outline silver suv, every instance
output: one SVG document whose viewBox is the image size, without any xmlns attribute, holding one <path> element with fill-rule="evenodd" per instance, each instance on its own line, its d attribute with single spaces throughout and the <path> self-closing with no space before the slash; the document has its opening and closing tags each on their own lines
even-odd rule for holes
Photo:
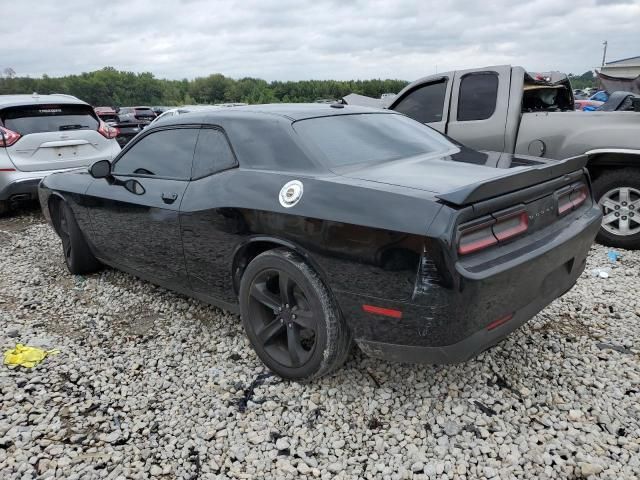
<svg viewBox="0 0 640 480">
<path fill-rule="evenodd" d="M 98 118 L 91 106 L 75 97 L 61 94 L 49 95 L 34 95 L 0 95 L 0 214 L 6 213 L 14 202 L 37 198 L 37 186 L 41 179 L 53 172 L 90 165 L 99 159 L 113 159 L 121 149 L 115 139 L 119 130 L 107 125 Z"/>
</svg>

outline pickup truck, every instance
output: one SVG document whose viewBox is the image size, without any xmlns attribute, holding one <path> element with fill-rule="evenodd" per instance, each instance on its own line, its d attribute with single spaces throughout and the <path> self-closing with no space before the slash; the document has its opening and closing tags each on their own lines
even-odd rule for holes
<svg viewBox="0 0 640 480">
<path fill-rule="evenodd" d="M 586 154 L 595 197 L 603 211 L 603 222 L 597 238 L 600 243 L 621 248 L 640 249 L 640 112 L 628 111 L 598 111 L 588 112 L 574 111 L 574 98 L 569 79 L 560 72 L 530 73 L 517 66 L 491 66 L 487 67 L 441 73 L 422 78 L 408 85 L 386 107 L 400 112 L 433 128 L 474 149 L 513 153 L 559 160 Z"/>
</svg>

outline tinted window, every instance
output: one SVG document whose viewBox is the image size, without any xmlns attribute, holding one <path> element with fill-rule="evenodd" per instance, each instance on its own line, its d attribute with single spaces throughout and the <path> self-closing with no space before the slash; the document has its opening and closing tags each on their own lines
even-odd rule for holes
<svg viewBox="0 0 640 480">
<path fill-rule="evenodd" d="M 198 138 L 193 163 L 192 178 L 197 179 L 235 166 L 236 162 L 225 135 L 219 130 L 208 128 L 203 128 L 200 132 Z"/>
<path fill-rule="evenodd" d="M 98 130 L 98 121 L 94 116 L 92 107 L 85 105 L 31 105 L 29 106 L 13 107 L 5 109 L 0 112 L 0 117 L 5 127 L 23 135 L 34 133 L 83 129 Z"/>
<path fill-rule="evenodd" d="M 410 117 L 422 123 L 438 122 L 442 120 L 445 98 L 445 93 L 447 84 L 446 79 L 438 82 L 419 87 L 405 96 L 393 109 Z"/>
<path fill-rule="evenodd" d="M 367 162 L 379 162 L 438 152 L 443 152 L 456 147 L 442 135 L 428 127 L 403 116 L 394 114 L 359 114 L 357 115 L 341 115 L 304 120 L 294 123 L 294 128 L 303 139 L 307 141 L 326 158 L 330 166 L 341 166 Z"/>
<path fill-rule="evenodd" d="M 483 120 L 490 118 L 493 114 L 496 107 L 498 84 L 498 77 L 496 72 L 481 72 L 468 74 L 461 78 L 458 104 L 457 121 Z"/>
<path fill-rule="evenodd" d="M 130 148 L 114 165 L 113 170 L 115 174 L 141 174 L 180 179 L 189 179 L 191 173 L 193 156 L 199 129 L 182 128 L 170 130 L 163 130 L 152 133 L 144 137 Z"/>
</svg>

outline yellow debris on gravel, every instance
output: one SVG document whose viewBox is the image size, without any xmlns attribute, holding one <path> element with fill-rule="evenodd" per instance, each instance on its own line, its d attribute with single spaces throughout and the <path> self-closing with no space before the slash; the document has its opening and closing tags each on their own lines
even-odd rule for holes
<svg viewBox="0 0 640 480">
<path fill-rule="evenodd" d="M 28 346 L 21 344 L 17 344 L 15 348 L 4 352 L 4 365 L 19 365 L 27 368 L 31 368 L 37 365 L 49 355 L 54 355 L 60 353 L 59 350 L 45 350 L 35 347 Z"/>
</svg>

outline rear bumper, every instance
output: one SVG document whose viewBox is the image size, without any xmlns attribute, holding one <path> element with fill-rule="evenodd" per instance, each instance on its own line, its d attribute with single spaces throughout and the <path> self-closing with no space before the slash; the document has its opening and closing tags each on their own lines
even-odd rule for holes
<svg viewBox="0 0 640 480">
<path fill-rule="evenodd" d="M 488 275 L 468 272 L 458 267 L 460 282 L 456 288 L 447 288 L 432 284 L 420 286 L 411 303 L 392 302 L 353 294 L 337 292 L 338 301 L 360 347 L 367 355 L 392 361 L 416 363 L 455 363 L 465 361 L 499 342 L 572 287 L 585 268 L 587 255 L 600 226 L 602 216 L 595 205 L 564 229 L 530 253 L 517 256 L 501 267 L 491 268 Z M 362 312 L 362 304 L 371 304 L 401 311 L 401 318 L 391 318 Z M 502 323 L 495 321 L 510 318 Z"/>
<path fill-rule="evenodd" d="M 441 364 L 452 364 L 466 361 L 495 345 L 522 326 L 555 299 L 561 296 L 573 286 L 574 281 L 565 291 L 556 295 L 555 293 L 533 302 L 517 311 L 510 320 L 490 330 L 486 329 L 479 330 L 467 337 L 453 344 L 440 346 L 425 346 L 407 345 L 361 340 L 356 341 L 362 351 L 370 356 L 390 361 L 408 363 Z"/>
<path fill-rule="evenodd" d="M 38 186 L 41 180 L 52 173 L 61 172 L 77 169 L 76 168 L 68 169 L 43 171 L 27 172 L 20 171 L 0 172 L 0 201 L 33 200 L 38 199 Z"/>
</svg>

